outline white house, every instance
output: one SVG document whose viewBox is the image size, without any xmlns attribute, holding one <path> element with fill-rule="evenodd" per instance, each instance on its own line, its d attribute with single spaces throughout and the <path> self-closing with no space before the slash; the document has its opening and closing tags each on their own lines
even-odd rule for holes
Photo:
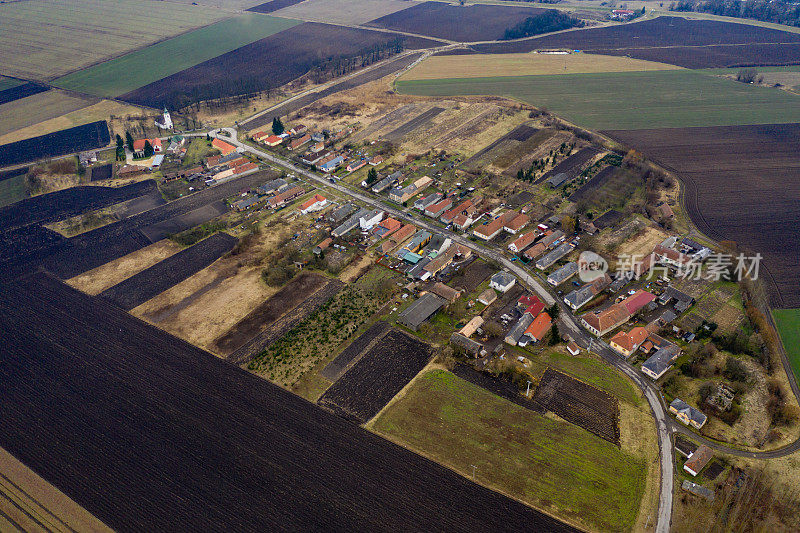
<svg viewBox="0 0 800 533">
<path fill-rule="evenodd" d="M 508 272 L 502 271 L 493 275 L 490 280 L 490 287 L 495 289 L 503 293 L 505 293 L 516 284 L 516 278 Z"/>
<path fill-rule="evenodd" d="M 318 211 L 324 208 L 328 204 L 327 199 L 323 196 L 316 194 L 305 202 L 300 206 L 300 210 L 301 214 L 306 214 L 310 212 Z"/>
<path fill-rule="evenodd" d="M 359 223 L 362 230 L 366 231 L 370 230 L 379 223 L 380 223 L 383 217 L 384 212 L 376 209 L 369 212 L 363 216 L 359 218 Z"/>
</svg>

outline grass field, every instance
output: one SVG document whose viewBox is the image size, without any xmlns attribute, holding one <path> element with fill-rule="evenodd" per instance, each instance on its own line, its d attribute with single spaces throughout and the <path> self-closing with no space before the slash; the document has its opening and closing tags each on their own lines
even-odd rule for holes
<svg viewBox="0 0 800 533">
<path fill-rule="evenodd" d="M 0 91 L 15 87 L 23 84 L 24 82 L 11 78 L 8 78 L 0 76 Z"/>
<path fill-rule="evenodd" d="M 168 76 L 298 24 L 298 21 L 251 13 L 247 13 L 178 36 L 117 58 L 65 76 L 54 81 L 54 85 L 72 90 L 111 97 L 120 95 Z"/>
<path fill-rule="evenodd" d="M 25 185 L 25 174 L 0 181 L 0 208 L 11 204 L 28 197 Z"/>
<path fill-rule="evenodd" d="M 50 90 L 0 105 L 0 138 L 8 133 L 76 111 L 98 102 L 98 99 L 71 95 L 59 90 Z"/>
<path fill-rule="evenodd" d="M 794 378 L 800 382 L 800 309 L 774 309 L 773 314 L 781 338 L 794 372 Z"/>
<path fill-rule="evenodd" d="M 645 484 L 646 469 L 643 461 L 607 442 L 571 424 L 542 416 L 498 397 L 445 371 L 433 370 L 419 377 L 403 397 L 392 404 L 372 423 L 371 429 L 452 468 L 468 478 L 474 476 L 477 482 L 502 491 L 545 511 L 595 529 L 605 531 L 628 531 L 636 519 Z"/>
<path fill-rule="evenodd" d="M 403 93 L 432 96 L 473 95 L 499 95 L 518 99 L 549 110 L 572 122 L 591 129 L 629 129 L 797 122 L 800 118 L 800 99 L 796 96 L 772 88 L 756 87 L 689 70 L 682 69 L 645 72 L 625 72 L 538 76 L 518 76 L 406 81 L 397 82 L 398 90 Z"/>
<path fill-rule="evenodd" d="M 231 15 L 231 12 L 199 6 L 152 0 L 118 0 L 111 2 L 100 0 L 32 0 L 23 2 L 13 2 L 0 5 L 0 55 L 3 59 L 0 69 L 1 74 L 33 79 L 49 79 L 197 27 L 201 27 Z"/>
<path fill-rule="evenodd" d="M 405 81 L 427 79 L 458 78 L 475 78 L 505 76 L 550 75 L 607 72 L 670 70 L 680 69 L 677 66 L 623 57 L 586 54 L 552 55 L 546 54 L 512 53 L 510 54 L 477 54 L 432 56 L 402 76 L 400 80 Z"/>
</svg>

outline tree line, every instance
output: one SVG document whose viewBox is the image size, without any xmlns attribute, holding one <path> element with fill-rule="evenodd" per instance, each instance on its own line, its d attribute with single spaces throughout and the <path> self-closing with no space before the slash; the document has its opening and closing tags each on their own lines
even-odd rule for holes
<svg viewBox="0 0 800 533">
<path fill-rule="evenodd" d="M 581 20 L 556 10 L 547 10 L 546 12 L 527 18 L 513 27 L 507 28 L 500 40 L 506 40 L 517 39 L 577 27 L 582 27 L 586 24 Z"/>
<path fill-rule="evenodd" d="M 784 0 L 708 0 L 704 1 L 688 0 L 682 0 L 671 3 L 669 7 L 670 11 L 711 13 L 716 15 L 740 18 L 745 18 L 794 26 L 800 26 L 800 4 Z"/>
</svg>

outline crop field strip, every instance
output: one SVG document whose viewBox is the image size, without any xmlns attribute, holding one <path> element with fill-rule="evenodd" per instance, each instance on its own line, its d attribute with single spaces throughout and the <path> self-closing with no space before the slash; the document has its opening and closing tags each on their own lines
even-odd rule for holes
<svg viewBox="0 0 800 533">
<path fill-rule="evenodd" d="M 360 52 L 371 51 L 373 47 L 402 40 L 408 49 L 435 47 L 437 42 L 421 38 L 400 36 L 390 33 L 316 23 L 303 23 L 213 58 L 122 95 L 122 100 L 145 106 L 180 108 L 202 99 L 236 95 L 263 90 L 264 86 L 253 81 L 264 77 L 270 81 L 270 88 L 276 88 L 305 74 L 315 67 L 329 60 L 349 57 Z"/>
<path fill-rule="evenodd" d="M 103 120 L 8 144 L 0 145 L 0 166 L 4 166 L 35 161 L 41 159 L 56 157 L 81 151 L 105 147 L 111 142 L 107 122 Z"/>
<path fill-rule="evenodd" d="M 409 2 L 402 0 L 307 0 L 274 12 L 277 16 L 293 18 L 314 22 L 321 22 L 345 25 L 363 24 L 374 19 L 409 7 Z"/>
<path fill-rule="evenodd" d="M 460 42 L 470 42 L 499 39 L 503 36 L 505 30 L 528 18 L 546 12 L 540 8 L 499 6 L 495 5 L 473 4 L 462 6 L 453 5 L 443 2 L 429 1 L 422 3 L 417 3 L 408 8 L 374 20 L 366 25 L 382 28 L 418 34 Z"/>
<path fill-rule="evenodd" d="M 11 88 L 21 85 L 25 84 L 26 82 L 21 80 L 0 76 L 0 91 L 4 91 Z"/>
<path fill-rule="evenodd" d="M 537 179 L 535 183 L 540 183 L 559 174 L 564 173 L 568 174 L 568 181 L 575 178 L 583 165 L 595 156 L 599 154 L 600 150 L 595 147 L 586 147 L 573 154 L 559 163 L 552 169 Z"/>
<path fill-rule="evenodd" d="M 345 285 L 338 280 L 328 278 L 321 287 L 302 301 L 291 310 L 287 310 L 265 329 L 263 329 L 226 357 L 229 362 L 240 365 L 248 363 L 269 346 L 289 332 L 320 307 L 336 295 Z"/>
<path fill-rule="evenodd" d="M 221 55 L 299 24 L 299 21 L 248 13 L 203 27 L 68 75 L 51 82 L 56 86 L 75 91 L 107 97 L 114 97 L 124 94 Z"/>
<path fill-rule="evenodd" d="M 613 175 L 619 171 L 618 167 L 609 165 L 601 170 L 592 178 L 570 195 L 568 199 L 573 202 L 578 202 L 587 198 L 596 190 L 604 186 Z"/>
<path fill-rule="evenodd" d="M 592 54 L 597 54 L 623 56 L 650 61 L 658 61 L 692 69 L 731 67 L 799 65 L 800 61 L 800 43 L 754 43 L 743 45 L 739 44 L 729 45 L 710 45 L 691 47 L 678 46 L 661 48 L 643 48 L 601 49 L 588 51 Z"/>
<path fill-rule="evenodd" d="M 503 143 L 510 140 L 524 142 L 534 135 L 538 130 L 530 126 L 522 124 L 518 126 L 510 132 L 478 151 L 468 159 L 462 163 L 461 167 L 468 169 L 472 168 L 479 164 L 484 156 Z"/>
<path fill-rule="evenodd" d="M 100 297 L 110 300 L 125 310 L 129 311 L 193 275 L 214 262 L 225 254 L 231 251 L 238 242 L 237 238 L 225 233 L 217 233 L 171 256 L 100 293 Z"/>
<path fill-rule="evenodd" d="M 73 116 L 79 111 L 99 103 L 100 99 L 81 95 L 69 94 L 59 89 L 52 89 L 0 105 L 0 145 L 28 138 L 95 121 L 99 119 L 84 120 L 81 124 L 72 124 L 68 117 L 61 119 L 65 115 Z M 25 135 L 25 130 L 47 121 L 62 123 L 60 127 L 52 128 L 46 131 L 37 131 L 32 134 Z M 110 114 L 104 113 L 101 118 L 107 118 Z M 9 133 L 19 135 L 17 139 Z"/>
<path fill-rule="evenodd" d="M 271 0 L 271 1 L 254 6 L 247 9 L 248 11 L 265 14 L 273 12 L 283 8 L 288 7 L 301 2 L 302 0 Z"/>
<path fill-rule="evenodd" d="M 533 402 L 523 397 L 517 387 L 511 382 L 498 377 L 491 376 L 484 372 L 478 371 L 468 365 L 459 363 L 455 365 L 451 372 L 458 377 L 475 385 L 482 388 L 491 393 L 519 406 L 536 412 L 543 415 L 547 410 L 539 404 Z"/>
<path fill-rule="evenodd" d="M 387 333 L 375 344 L 320 397 L 317 404 L 347 419 L 359 423 L 364 423 L 371 419 L 407 384 L 427 365 L 433 354 L 429 345 L 401 331 L 394 329 Z"/>
<path fill-rule="evenodd" d="M 100 181 L 112 178 L 113 174 L 113 164 L 110 163 L 96 166 L 91 169 L 91 181 Z"/>
<path fill-rule="evenodd" d="M 29 79 L 42 80 L 54 78 L 140 47 L 230 16 L 230 12 L 198 6 L 151 0 L 120 0 L 113 2 L 98 0 L 27 0 L 29 1 L 0 4 L 0 57 L 4 58 L 0 73 Z"/>
<path fill-rule="evenodd" d="M 617 225 L 625 218 L 625 214 L 623 212 L 611 209 L 599 217 L 594 220 L 594 225 L 600 230 Z"/>
<path fill-rule="evenodd" d="M 691 219 L 701 232 L 716 240 L 731 240 L 750 253 L 761 253 L 764 259 L 760 264 L 759 276 L 767 281 L 773 306 L 779 308 L 800 308 L 800 231 L 796 222 L 800 217 L 800 153 L 797 149 L 797 140 L 800 136 L 800 124 L 765 124 L 748 126 L 662 129 L 604 132 L 614 139 L 637 150 L 678 174 L 686 187 L 684 202 Z"/>
<path fill-rule="evenodd" d="M 794 377 L 800 384 L 800 309 L 781 309 L 777 310 L 773 310 L 773 316 L 789 361 L 794 371 Z"/>
<path fill-rule="evenodd" d="M 5 89 L 0 91 L 0 105 L 50 90 L 48 86 L 30 82 Z"/>
<path fill-rule="evenodd" d="M 392 142 L 397 142 L 401 141 L 403 137 L 413 132 L 419 128 L 425 127 L 428 124 L 437 116 L 445 110 L 440 107 L 433 107 L 406 122 L 390 132 L 382 136 L 383 138 Z"/>
<path fill-rule="evenodd" d="M 350 344 L 332 361 L 319 373 L 323 376 L 331 381 L 338 379 L 343 372 L 366 351 L 368 347 L 389 331 L 390 327 L 388 323 L 384 321 L 378 321 Z"/>
<path fill-rule="evenodd" d="M 4 338 L 7 356 L 0 362 L 0 375 L 14 378 L 0 380 L 2 426 L 0 445 L 112 528 L 156 531 L 178 528 L 209 531 L 294 529 L 373 530 L 377 529 L 474 531 L 502 524 L 510 530 L 573 531 L 562 523 L 470 482 L 451 471 L 322 411 L 300 398 L 134 318 L 101 299 L 89 297 L 39 273 L 0 292 L 0 327 L 9 334 Z"/>
<path fill-rule="evenodd" d="M 617 399 L 605 392 L 562 373 L 548 367 L 541 379 L 532 400 L 546 410 L 554 413 L 565 420 L 582 428 L 615 445 L 620 446 L 619 409 Z"/>
</svg>

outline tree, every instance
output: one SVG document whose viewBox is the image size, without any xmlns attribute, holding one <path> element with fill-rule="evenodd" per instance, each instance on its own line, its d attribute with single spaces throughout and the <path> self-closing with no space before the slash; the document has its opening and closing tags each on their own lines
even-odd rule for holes
<svg viewBox="0 0 800 533">
<path fill-rule="evenodd" d="M 125 155 L 124 142 L 121 136 L 118 133 L 116 136 L 116 160 L 121 161 L 125 159 Z"/>
<path fill-rule="evenodd" d="M 557 326 L 554 322 L 553 324 L 550 333 L 551 335 L 549 341 L 549 345 L 554 346 L 552 345 L 557 345 L 560 341 L 560 336 L 559 331 Z"/>
<path fill-rule="evenodd" d="M 551 319 L 555 320 L 559 315 L 560 311 L 560 309 L 557 303 L 555 303 L 548 308 L 547 307 L 547 312 Z"/>
<path fill-rule="evenodd" d="M 570 216 L 564 216 L 561 220 L 560 224 L 565 234 L 569 235 L 575 232 L 577 227 L 576 219 Z"/>
<path fill-rule="evenodd" d="M 272 130 L 275 135 L 280 135 L 284 133 L 285 129 L 285 128 L 279 117 L 274 117 L 273 120 L 272 126 Z"/>
<path fill-rule="evenodd" d="M 373 167 L 368 171 L 367 176 L 366 183 L 369 185 L 377 181 L 378 177 L 377 170 Z"/>
<path fill-rule="evenodd" d="M 154 150 L 152 146 L 148 140 L 145 141 L 144 152 L 144 156 L 146 157 L 150 157 L 154 155 Z"/>
<path fill-rule="evenodd" d="M 483 325 L 483 329 L 489 337 L 494 338 L 498 338 L 503 336 L 504 331 L 501 325 L 494 321 L 488 321 Z"/>
<path fill-rule="evenodd" d="M 132 136 L 130 132 L 126 131 L 126 142 L 128 150 L 132 152 L 134 151 L 134 141 Z"/>
</svg>

